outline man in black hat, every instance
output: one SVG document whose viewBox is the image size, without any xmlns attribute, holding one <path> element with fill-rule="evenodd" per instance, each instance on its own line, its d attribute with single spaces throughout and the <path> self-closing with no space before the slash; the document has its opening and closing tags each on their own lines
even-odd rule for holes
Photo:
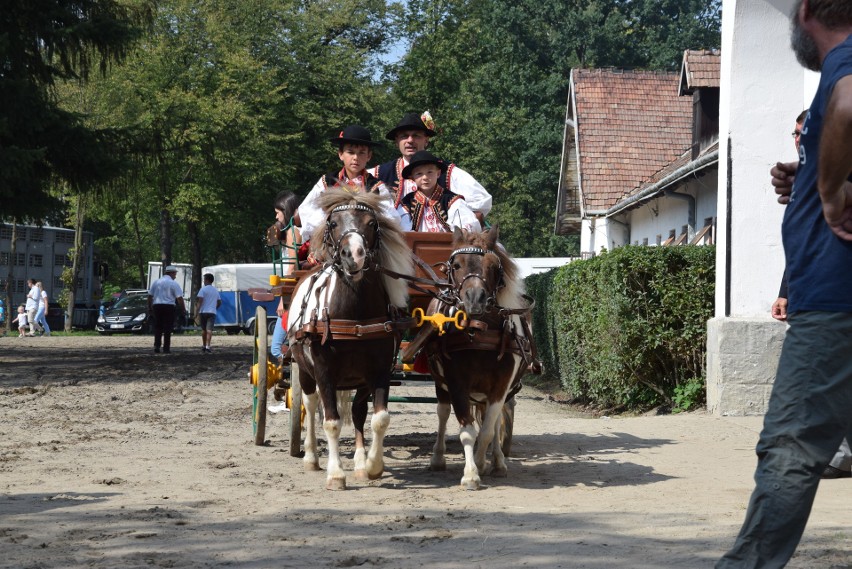
<svg viewBox="0 0 852 569">
<path fill-rule="evenodd" d="M 326 216 L 318 204 L 319 197 L 327 188 L 338 188 L 353 192 L 375 192 L 387 198 L 385 212 L 390 217 L 399 221 L 404 231 L 410 230 L 410 223 L 400 217 L 399 211 L 393 203 L 393 198 L 387 186 L 366 170 L 366 166 L 372 158 L 372 148 L 379 144 L 373 141 L 368 130 L 358 125 L 350 125 L 341 131 L 337 137 L 329 139 L 331 143 L 338 147 L 338 156 L 344 166 L 338 172 L 331 172 L 321 177 L 298 208 L 298 217 L 301 224 L 301 234 L 308 240 L 315 230 L 325 222 Z"/>
<path fill-rule="evenodd" d="M 450 232 L 456 227 L 480 232 L 481 226 L 475 215 L 462 196 L 445 190 L 438 182 L 439 178 L 446 173 L 447 164 L 427 151 L 423 150 L 414 154 L 409 164 L 402 171 L 402 179 L 414 181 L 416 190 L 402 198 L 401 206 L 410 214 L 413 230 L 424 232 Z"/>
<path fill-rule="evenodd" d="M 434 128 L 434 122 L 428 111 L 420 115 L 408 112 L 397 125 L 387 133 L 386 138 L 395 142 L 400 150 L 401 157 L 371 169 L 371 173 L 387 185 L 395 197 L 395 205 L 399 206 L 404 196 L 415 191 L 416 187 L 413 181 L 404 179 L 402 172 L 416 152 L 426 150 L 431 137 L 436 135 Z M 492 196 L 471 175 L 454 164 L 448 162 L 446 171 L 442 173 L 438 183 L 446 190 L 464 197 L 468 206 L 472 209 L 481 224 L 490 211 L 492 204 Z"/>
</svg>

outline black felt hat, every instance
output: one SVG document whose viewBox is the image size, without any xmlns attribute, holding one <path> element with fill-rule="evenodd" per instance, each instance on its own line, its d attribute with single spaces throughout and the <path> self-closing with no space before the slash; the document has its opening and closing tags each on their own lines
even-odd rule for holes
<svg viewBox="0 0 852 569">
<path fill-rule="evenodd" d="M 337 137 L 328 140 L 333 144 L 338 145 L 346 143 L 369 146 L 370 147 L 377 146 L 381 143 L 372 141 L 371 133 L 364 127 L 357 125 L 349 125 L 342 130 Z"/>
<path fill-rule="evenodd" d="M 436 135 L 436 132 L 427 126 L 422 118 L 422 115 L 415 113 L 407 113 L 395 127 L 386 134 L 386 138 L 389 140 L 394 140 L 398 131 L 403 130 L 419 130 L 424 132 L 427 136 L 431 137 Z"/>
<path fill-rule="evenodd" d="M 408 179 L 410 176 L 414 168 L 428 164 L 435 164 L 443 173 L 447 168 L 446 162 L 436 157 L 426 150 L 416 152 L 413 156 L 409 164 L 402 171 L 402 175 L 404 179 Z"/>
</svg>

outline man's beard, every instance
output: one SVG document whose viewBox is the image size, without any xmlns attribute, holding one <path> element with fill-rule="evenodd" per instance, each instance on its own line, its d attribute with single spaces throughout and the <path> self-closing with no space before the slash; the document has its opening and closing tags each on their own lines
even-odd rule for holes
<svg viewBox="0 0 852 569">
<path fill-rule="evenodd" d="M 815 71 L 821 71 L 821 61 L 818 49 L 814 40 L 802 27 L 799 21 L 798 14 L 795 14 L 792 20 L 791 33 L 791 45 L 799 63 L 806 68 Z"/>
</svg>

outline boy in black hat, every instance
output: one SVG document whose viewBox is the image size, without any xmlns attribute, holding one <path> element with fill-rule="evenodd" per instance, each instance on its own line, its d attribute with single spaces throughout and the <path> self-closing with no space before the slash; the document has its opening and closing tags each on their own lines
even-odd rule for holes
<svg viewBox="0 0 852 569">
<path fill-rule="evenodd" d="M 410 216 L 413 230 L 425 232 L 450 232 L 456 227 L 469 230 L 480 231 L 481 227 L 476 216 L 463 197 L 446 190 L 437 182 L 446 172 L 447 164 L 424 149 L 413 155 L 409 164 L 402 171 L 403 179 L 412 181 L 416 187 L 415 191 L 402 197 L 401 205 Z"/>
<path fill-rule="evenodd" d="M 400 218 L 400 212 L 395 208 L 392 197 L 386 185 L 366 170 L 366 165 L 372 158 L 372 148 L 379 144 L 373 141 L 368 130 L 358 125 L 350 125 L 341 131 L 337 137 L 328 140 L 338 147 L 338 156 L 343 165 L 340 171 L 326 174 L 317 182 L 298 208 L 298 218 L 301 223 L 301 232 L 304 237 L 309 239 L 315 229 L 324 223 L 326 216 L 318 204 L 319 195 L 328 188 L 340 188 L 353 192 L 375 192 L 387 198 L 387 206 L 384 211 L 392 218 L 399 220 L 404 230 L 410 230 L 410 224 Z"/>
<path fill-rule="evenodd" d="M 431 137 L 436 135 L 434 121 L 427 110 L 423 114 L 411 113 L 405 114 L 398 124 L 386 134 L 386 138 L 395 142 L 399 149 L 401 157 L 371 169 L 370 172 L 386 184 L 395 197 L 395 205 L 400 205 L 403 197 L 415 191 L 415 186 L 412 180 L 405 180 L 402 172 L 416 152 L 426 150 Z M 468 206 L 473 210 L 481 224 L 491 210 L 492 196 L 471 175 L 454 164 L 447 162 L 446 168 L 439 180 L 440 185 L 446 190 L 464 197 Z"/>
</svg>

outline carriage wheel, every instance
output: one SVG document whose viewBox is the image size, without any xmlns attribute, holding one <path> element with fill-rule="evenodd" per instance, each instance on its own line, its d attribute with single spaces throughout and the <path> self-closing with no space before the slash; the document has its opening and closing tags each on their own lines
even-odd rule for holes
<svg viewBox="0 0 852 569">
<path fill-rule="evenodd" d="M 267 386 L 268 342 L 267 330 L 265 326 L 255 327 L 254 355 L 254 362 L 257 366 L 257 380 L 254 390 L 253 420 L 255 440 L 255 445 L 262 446 L 265 442 L 265 430 L 266 426 L 268 393 Z M 266 311 L 264 307 L 258 305 L 256 316 L 259 321 L 266 321 Z"/>
<path fill-rule="evenodd" d="M 299 369 L 297 364 L 294 360 L 291 364 L 290 387 L 287 395 L 290 412 L 289 414 L 290 426 L 290 436 L 289 451 L 291 456 L 296 457 L 302 457 L 301 445 L 302 425 L 302 391 L 299 378 Z"/>
<path fill-rule="evenodd" d="M 512 442 L 514 417 L 516 401 L 514 397 L 513 397 L 504 403 L 501 415 L 501 436 L 502 434 L 501 446 L 504 456 L 508 458 L 510 454 Z"/>
</svg>

